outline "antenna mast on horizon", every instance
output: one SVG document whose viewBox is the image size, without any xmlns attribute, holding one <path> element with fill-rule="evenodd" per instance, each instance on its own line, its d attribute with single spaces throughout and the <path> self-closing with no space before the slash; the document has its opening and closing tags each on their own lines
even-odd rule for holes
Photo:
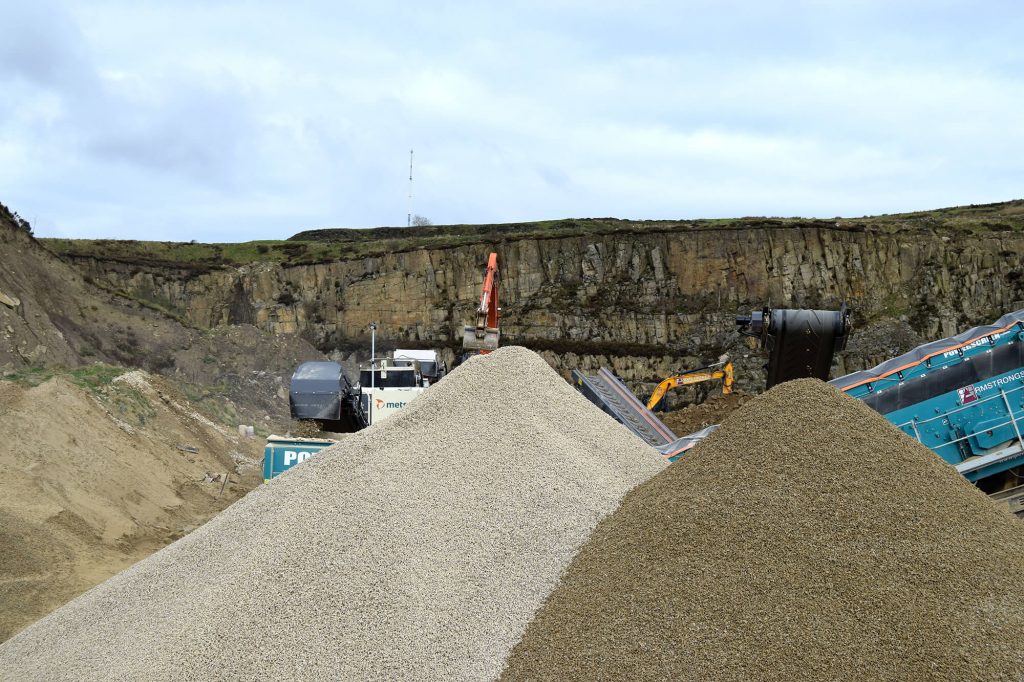
<svg viewBox="0 0 1024 682">
<path fill-rule="evenodd" d="M 407 209 L 407 227 L 411 226 L 411 206 L 412 194 L 413 172 L 413 151 L 411 148 L 410 153 L 409 176 L 409 187 Z"/>
</svg>

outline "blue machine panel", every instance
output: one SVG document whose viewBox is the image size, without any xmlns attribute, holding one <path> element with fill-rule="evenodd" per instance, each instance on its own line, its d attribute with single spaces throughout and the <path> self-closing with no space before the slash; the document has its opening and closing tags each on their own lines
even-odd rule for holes
<svg viewBox="0 0 1024 682">
<path fill-rule="evenodd" d="M 906 433 L 933 450 L 973 482 L 1024 464 L 1024 441 L 1021 436 L 1024 413 L 1024 310 L 1003 316 L 993 325 L 975 328 L 956 336 L 927 344 L 874 368 L 835 379 L 831 384 L 866 403 Z"/>
</svg>

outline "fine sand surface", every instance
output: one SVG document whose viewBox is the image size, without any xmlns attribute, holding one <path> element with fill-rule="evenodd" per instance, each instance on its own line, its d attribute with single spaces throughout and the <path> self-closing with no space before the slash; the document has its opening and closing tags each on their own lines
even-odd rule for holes
<svg viewBox="0 0 1024 682">
<path fill-rule="evenodd" d="M 59 606 L 200 525 L 260 482 L 256 462 L 260 446 L 255 439 L 244 439 L 198 415 L 163 379 L 135 370 L 92 392 L 60 375 L 32 388 L 0 380 L 0 642 Z M 203 483 L 207 473 L 229 473 L 231 484 Z M 176 448 L 179 443 L 196 448 L 196 453 Z"/>
</svg>

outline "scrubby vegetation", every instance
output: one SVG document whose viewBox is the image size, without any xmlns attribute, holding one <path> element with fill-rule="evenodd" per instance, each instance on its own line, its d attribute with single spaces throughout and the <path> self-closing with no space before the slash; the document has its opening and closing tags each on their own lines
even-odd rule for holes
<svg viewBox="0 0 1024 682">
<path fill-rule="evenodd" d="M 21 217 L 17 212 L 11 211 L 9 208 L 0 202 L 0 217 L 5 217 L 11 221 L 16 226 L 31 236 L 33 233 L 33 229 L 29 221 Z"/>
</svg>

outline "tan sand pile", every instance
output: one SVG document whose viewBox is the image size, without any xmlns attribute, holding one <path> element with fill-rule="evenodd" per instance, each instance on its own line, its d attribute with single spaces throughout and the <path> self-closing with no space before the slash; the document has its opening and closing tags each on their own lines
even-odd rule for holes
<svg viewBox="0 0 1024 682">
<path fill-rule="evenodd" d="M 85 368 L 77 376 L 66 372 L 33 387 L 0 380 L 0 613 L 0 641 L 7 639 L 34 621 L 205 522 L 262 480 L 254 463 L 262 445 L 198 420 L 178 407 L 184 399 L 161 379 L 135 371 L 104 385 Z M 231 482 L 225 486 L 203 482 L 208 473 L 229 473 Z M 178 443 L 196 447 L 197 453 L 179 450 Z M 90 388 L 83 384 L 83 376 L 99 382 Z M 107 367 L 107 375 L 118 371 Z"/>
<path fill-rule="evenodd" d="M 715 434 L 678 462 L 628 495 L 618 510 L 599 525 L 510 657 L 503 679 L 736 680 L 1024 680 L 1024 525 L 989 500 L 927 449 L 908 438 L 869 408 L 814 379 L 783 384 L 742 406 Z"/>
<path fill-rule="evenodd" d="M 626 492 L 662 469 L 661 457 L 579 395 L 536 355 L 521 348 L 506 348 L 466 363 L 396 416 L 346 440 L 255 491 L 198 530 L 78 598 L 0 646 L 0 667 L 6 680 L 338 679 L 486 679 L 496 677 L 511 649 L 580 546 L 601 518 L 613 511 Z"/>
</svg>

